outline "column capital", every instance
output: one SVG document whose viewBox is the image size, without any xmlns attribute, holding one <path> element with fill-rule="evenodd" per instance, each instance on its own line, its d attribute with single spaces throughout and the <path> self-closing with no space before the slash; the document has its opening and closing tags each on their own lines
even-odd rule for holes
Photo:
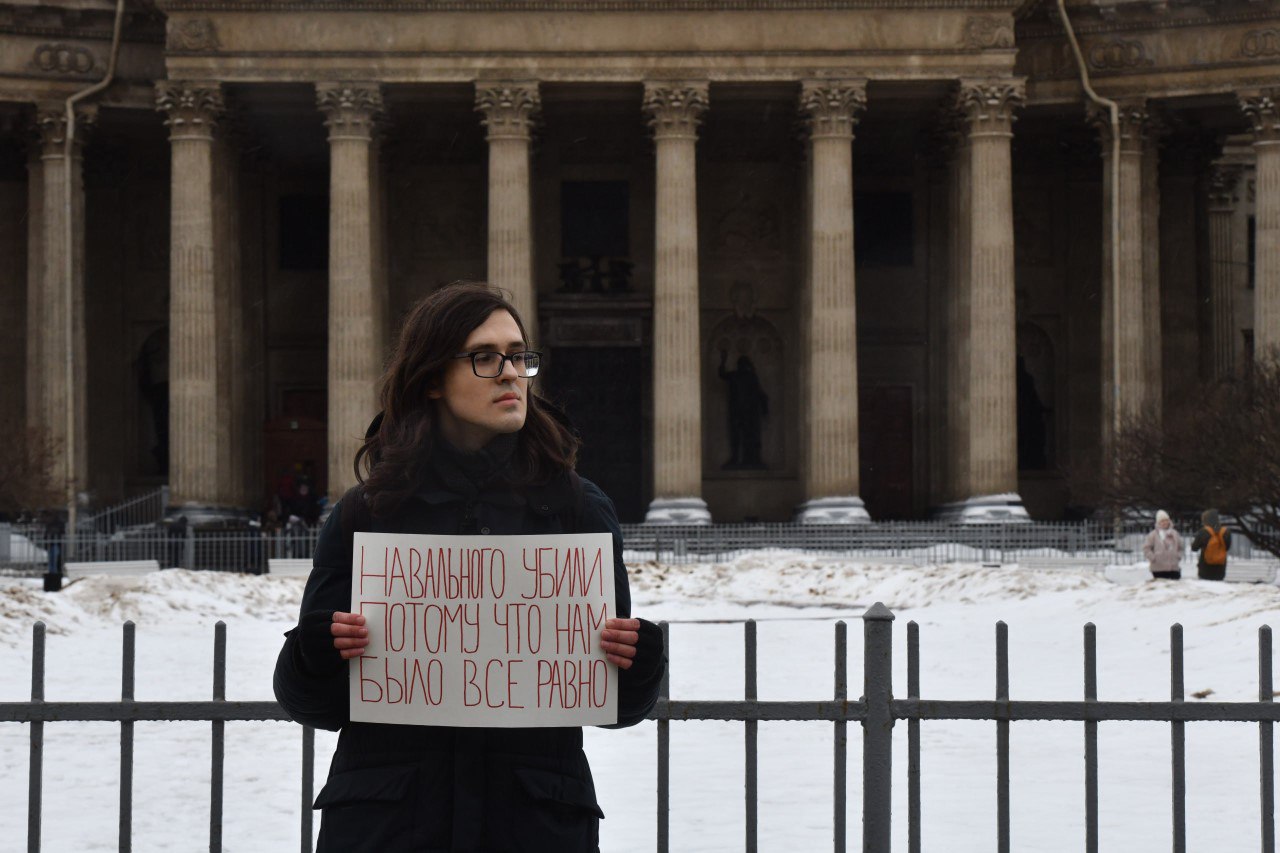
<svg viewBox="0 0 1280 853">
<path fill-rule="evenodd" d="M 484 114 L 482 124 L 487 128 L 487 140 L 504 139 L 529 140 L 538 114 L 541 108 L 539 85 L 536 81 L 515 82 L 509 81 L 483 82 L 477 80 L 475 110 Z"/>
<path fill-rule="evenodd" d="M 216 82 L 160 81 L 156 85 L 156 109 L 166 114 L 166 124 L 170 129 L 170 140 L 195 139 L 212 140 L 214 128 L 225 111 L 225 102 L 220 85 Z"/>
<path fill-rule="evenodd" d="M 1237 199 L 1236 191 L 1243 172 L 1243 165 L 1236 163 L 1217 162 L 1210 166 L 1206 188 L 1210 210 L 1227 211 L 1233 210 Z"/>
<path fill-rule="evenodd" d="M 1015 110 L 1022 106 L 1025 99 L 1025 80 L 1021 78 L 1002 78 L 991 80 L 961 80 L 955 97 L 955 106 L 969 136 L 1000 134 L 1007 135 L 1011 133 Z"/>
<path fill-rule="evenodd" d="M 1256 143 L 1271 143 L 1280 142 L 1280 103 L 1280 89 L 1262 89 L 1239 93 L 1239 105 L 1250 123 Z"/>
<path fill-rule="evenodd" d="M 866 80 L 808 80 L 801 83 L 800 110 L 810 138 L 836 137 L 852 139 L 854 127 L 866 106 Z"/>
<path fill-rule="evenodd" d="M 340 139 L 351 139 L 368 142 L 372 141 L 376 118 L 383 108 L 382 91 L 377 83 L 356 83 L 334 82 L 316 84 L 317 106 L 326 116 L 325 124 L 329 131 L 329 142 Z"/>
<path fill-rule="evenodd" d="M 67 120 L 65 106 L 61 103 L 38 104 L 34 117 L 33 124 L 38 144 L 39 153 L 42 158 L 63 156 L 67 129 Z M 73 157 L 82 149 L 89 132 L 98 119 L 96 106 L 76 108 L 76 126 Z"/>
<path fill-rule="evenodd" d="M 1145 99 L 1128 100 L 1117 103 L 1118 128 L 1122 153 L 1141 153 L 1149 137 L 1159 133 L 1157 120 Z M 1110 110 L 1091 103 L 1086 109 L 1086 118 L 1098 131 L 1104 157 L 1109 157 L 1111 153 L 1112 130 L 1110 119 Z"/>
<path fill-rule="evenodd" d="M 656 139 L 681 137 L 696 138 L 697 128 L 703 114 L 709 107 L 708 93 L 710 85 L 706 82 L 646 82 L 643 105 Z"/>
</svg>

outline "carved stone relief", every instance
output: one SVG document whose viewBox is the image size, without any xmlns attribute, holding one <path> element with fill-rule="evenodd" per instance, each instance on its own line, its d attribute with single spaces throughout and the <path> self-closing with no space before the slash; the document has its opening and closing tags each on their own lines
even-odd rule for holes
<svg viewBox="0 0 1280 853">
<path fill-rule="evenodd" d="M 1133 69 L 1146 67 L 1154 65 L 1154 60 L 1149 54 L 1144 42 L 1134 39 L 1116 39 L 1094 43 L 1087 47 L 1086 60 L 1091 69 L 1100 71 Z"/>
<path fill-rule="evenodd" d="M 1245 33 L 1241 41 L 1239 49 L 1239 55 L 1245 58 L 1273 57 L 1280 56 L 1280 29 L 1268 28 L 1252 30 Z"/>
<path fill-rule="evenodd" d="M 63 43 L 46 43 L 38 46 L 33 53 L 32 62 L 33 67 L 42 72 L 64 74 L 85 74 L 93 70 L 97 64 L 95 57 L 88 49 L 82 46 Z"/>
<path fill-rule="evenodd" d="M 997 16 L 975 16 L 967 19 L 964 28 L 963 46 L 970 49 L 980 49 L 995 48 L 1006 49 L 1015 47 L 1015 37 L 1012 23 L 1008 18 Z"/>
<path fill-rule="evenodd" d="M 221 47 L 216 27 L 212 20 L 203 18 L 182 20 L 169 20 L 166 48 L 172 51 L 213 51 Z"/>
</svg>

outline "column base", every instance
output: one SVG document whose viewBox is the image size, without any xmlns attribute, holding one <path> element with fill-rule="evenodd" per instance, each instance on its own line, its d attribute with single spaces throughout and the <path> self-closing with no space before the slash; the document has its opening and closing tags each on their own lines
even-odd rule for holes
<svg viewBox="0 0 1280 853">
<path fill-rule="evenodd" d="M 711 516 L 704 500 L 698 497 L 686 498 L 659 498 L 652 501 L 646 514 L 644 524 L 663 525 L 686 524 L 703 525 L 711 524 Z"/>
<path fill-rule="evenodd" d="M 936 513 L 936 519 L 949 523 L 973 524 L 994 523 L 1029 523 L 1030 519 L 1022 503 L 1019 495 L 1015 493 L 975 496 L 962 501 L 944 505 Z"/>
<path fill-rule="evenodd" d="M 861 498 L 857 496 L 839 496 L 814 499 L 806 502 L 798 507 L 795 522 L 802 524 L 863 524 L 870 523 L 871 519 Z"/>
</svg>

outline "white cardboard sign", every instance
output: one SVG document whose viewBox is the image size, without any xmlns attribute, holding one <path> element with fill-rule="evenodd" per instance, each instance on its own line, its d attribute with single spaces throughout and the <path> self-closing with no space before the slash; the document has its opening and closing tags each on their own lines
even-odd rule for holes
<svg viewBox="0 0 1280 853">
<path fill-rule="evenodd" d="M 365 615 L 370 642 L 363 656 L 350 660 L 350 719 L 365 722 L 473 727 L 526 727 L 612 724 L 617 722 L 618 672 L 599 647 L 605 619 L 616 616 L 612 537 L 608 533 L 514 536 L 444 536 L 360 532 L 354 535 L 351 612 Z"/>
</svg>

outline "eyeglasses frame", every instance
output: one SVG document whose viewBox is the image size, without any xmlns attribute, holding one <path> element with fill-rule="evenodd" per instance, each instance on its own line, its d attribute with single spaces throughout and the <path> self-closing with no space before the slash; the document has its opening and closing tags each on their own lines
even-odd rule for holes
<svg viewBox="0 0 1280 853">
<path fill-rule="evenodd" d="M 493 350 L 481 350 L 455 354 L 450 358 L 454 359 L 471 358 L 473 374 L 478 378 L 487 379 L 494 379 L 502 376 L 507 362 L 511 362 L 515 369 L 515 356 L 535 355 L 540 362 L 543 355 L 541 351 L 525 350 L 509 354 L 503 354 Z M 480 375 L 476 361 L 476 356 L 483 355 L 498 355 L 501 360 L 499 364 L 498 372 L 491 376 Z M 516 367 L 517 378 L 531 379 L 537 376 L 541 369 L 540 363 L 532 372 L 522 376 Z"/>
</svg>

